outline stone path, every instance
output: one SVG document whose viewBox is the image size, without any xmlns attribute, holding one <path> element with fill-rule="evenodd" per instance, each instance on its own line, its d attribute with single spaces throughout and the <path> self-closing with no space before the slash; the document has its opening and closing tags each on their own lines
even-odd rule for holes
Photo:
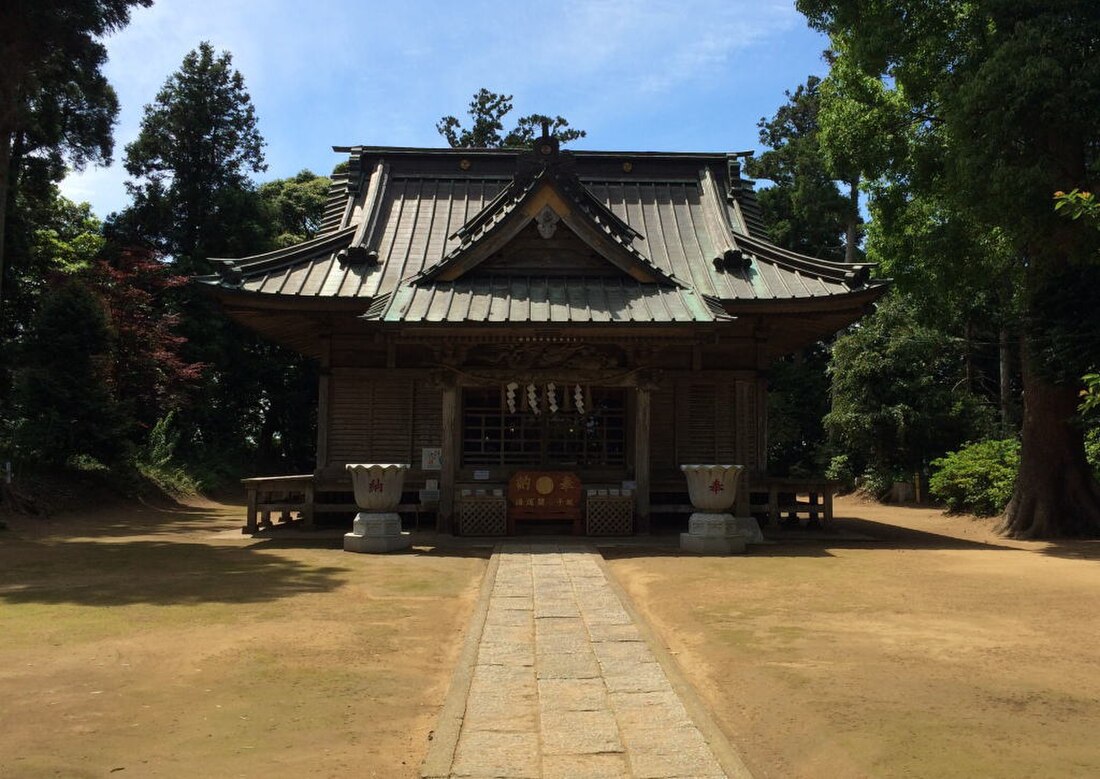
<svg viewBox="0 0 1100 779">
<path fill-rule="evenodd" d="M 508 544 L 497 548 L 497 567 L 449 772 L 440 775 L 460 777 L 688 777 L 695 779 L 726 776 L 633 620 L 606 579 L 594 548 Z"/>
</svg>

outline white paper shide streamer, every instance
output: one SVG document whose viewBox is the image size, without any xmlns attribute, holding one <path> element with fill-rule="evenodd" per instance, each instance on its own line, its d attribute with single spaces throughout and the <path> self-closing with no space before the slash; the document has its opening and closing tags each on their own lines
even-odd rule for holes
<svg viewBox="0 0 1100 779">
<path fill-rule="evenodd" d="M 547 384 L 547 399 L 548 407 L 551 413 L 557 413 L 558 409 L 556 394 L 556 385 L 553 381 Z"/>
<path fill-rule="evenodd" d="M 585 414 L 584 393 L 583 388 L 578 383 L 575 387 L 574 395 L 575 405 L 578 414 Z"/>
<path fill-rule="evenodd" d="M 506 402 L 509 413 L 512 414 L 516 414 L 516 392 L 519 387 L 518 383 L 514 382 L 511 382 L 506 385 Z"/>
<path fill-rule="evenodd" d="M 537 386 L 533 383 L 526 386 L 528 404 L 534 415 L 539 415 L 541 411 L 539 402 Z"/>
</svg>

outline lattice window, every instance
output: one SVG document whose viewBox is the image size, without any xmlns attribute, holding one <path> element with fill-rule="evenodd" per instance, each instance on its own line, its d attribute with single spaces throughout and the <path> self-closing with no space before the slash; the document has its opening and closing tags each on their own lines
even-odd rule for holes
<svg viewBox="0 0 1100 779">
<path fill-rule="evenodd" d="M 586 401 L 585 414 L 578 413 L 571 393 L 560 386 L 556 396 L 558 410 L 552 413 L 546 406 L 545 396 L 541 395 L 540 413 L 535 415 L 528 405 L 522 387 L 517 398 L 516 413 L 510 413 L 504 390 L 499 388 L 466 389 L 463 396 L 463 464 L 468 466 L 487 465 L 517 465 L 550 467 L 622 465 L 625 461 L 625 411 L 626 391 L 618 388 L 590 388 L 585 394 Z"/>
</svg>

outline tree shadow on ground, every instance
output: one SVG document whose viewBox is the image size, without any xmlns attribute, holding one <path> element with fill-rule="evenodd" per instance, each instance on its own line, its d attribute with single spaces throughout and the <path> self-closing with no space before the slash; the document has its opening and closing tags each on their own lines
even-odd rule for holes
<svg viewBox="0 0 1100 779">
<path fill-rule="evenodd" d="M 249 547 L 149 540 L 111 541 L 70 540 L 43 544 L 24 540 L 6 544 L 0 552 L 0 602 L 13 603 L 73 604 L 99 606 L 143 604 L 176 605 L 207 603 L 252 603 L 274 601 L 303 594 L 326 592 L 341 586 L 350 567 L 346 565 L 317 566 Z"/>
<path fill-rule="evenodd" d="M 117 537 L 151 535 L 174 535 L 195 530 L 217 532 L 239 528 L 241 524 L 237 517 L 229 516 L 225 510 L 210 506 L 197 506 L 159 502 L 118 503 L 101 507 L 92 506 L 80 512 L 66 512 L 44 516 L 28 515 L 11 516 L 6 519 L 11 531 L 24 538 L 44 539 L 51 537 Z"/>
</svg>

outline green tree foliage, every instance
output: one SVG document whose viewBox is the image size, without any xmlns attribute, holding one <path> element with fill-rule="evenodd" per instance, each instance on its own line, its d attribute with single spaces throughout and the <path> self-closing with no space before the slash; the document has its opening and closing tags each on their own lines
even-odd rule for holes
<svg viewBox="0 0 1100 779">
<path fill-rule="evenodd" d="M 293 177 L 264 183 L 259 188 L 259 196 L 267 209 L 272 236 L 270 240 L 272 248 L 281 248 L 301 242 L 316 235 L 320 227 L 331 182 L 329 178 L 317 175 L 307 170 L 303 170 Z"/>
<path fill-rule="evenodd" d="M 951 512 L 967 512 L 983 516 L 1001 514 L 1011 497 L 1019 464 L 1019 440 L 1014 439 L 988 440 L 968 445 L 931 462 L 934 471 L 929 481 L 930 493 L 945 504 Z"/>
<path fill-rule="evenodd" d="M 209 273 L 209 256 L 245 256 L 309 239 L 319 229 L 330 181 L 304 170 L 294 177 L 254 186 L 248 176 L 264 169 L 263 147 L 252 102 L 228 52 L 218 54 L 205 42 L 187 56 L 146 110 L 139 139 L 127 147 L 127 169 L 137 179 L 129 185 L 134 205 L 112 220 L 111 240 L 122 247 L 144 242 L 168 254 L 177 273 Z M 264 341 L 227 318 L 210 300 L 193 289 L 183 288 L 173 295 L 186 341 L 185 364 L 205 366 L 203 382 L 192 386 L 173 423 L 177 431 L 179 456 L 209 476 L 262 469 L 269 473 L 311 468 L 315 425 L 312 414 L 301 412 L 316 405 L 316 367 L 310 362 Z"/>
<path fill-rule="evenodd" d="M 569 127 L 569 122 L 561 116 L 551 117 L 539 114 L 532 114 L 519 118 L 513 128 L 505 133 L 503 120 L 513 109 L 512 96 L 492 92 L 482 87 L 472 98 L 467 112 L 470 118 L 470 127 L 465 129 L 455 116 L 443 116 L 435 127 L 452 148 L 514 148 L 529 147 L 541 133 L 542 124 L 548 122 L 551 134 L 563 144 L 587 136 L 585 131 Z"/>
<path fill-rule="evenodd" d="M 90 268 L 103 245 L 99 221 L 94 218 L 87 204 L 77 204 L 59 195 L 55 185 L 46 184 L 40 188 L 21 187 L 15 194 L 8 238 L 10 264 L 5 311 L 7 328 L 0 336 L 0 457 L 6 447 L 3 441 L 10 441 L 12 425 L 16 423 L 17 403 L 13 395 L 14 371 L 25 351 L 24 343 L 42 298 L 59 279 L 77 274 Z"/>
<path fill-rule="evenodd" d="M 748 161 L 747 171 L 750 176 L 771 180 L 776 185 L 760 189 L 758 195 L 771 239 L 778 245 L 809 255 L 832 260 L 844 260 L 845 249 L 842 237 L 851 210 L 849 200 L 841 194 L 820 144 L 818 119 L 820 78 L 811 76 L 792 93 L 786 92 L 788 100 L 770 120 L 763 118 L 758 122 L 760 142 L 770 149 Z"/>
<path fill-rule="evenodd" d="M 812 256 L 834 260 L 844 259 L 846 252 L 842 237 L 851 211 L 849 199 L 843 196 L 834 180 L 819 140 L 819 79 L 811 76 L 791 94 L 771 120 L 760 119 L 760 141 L 770 149 L 748 163 L 748 174 L 771 180 L 774 184 L 758 192 L 771 239 L 779 245 Z M 822 420 L 829 406 L 827 367 L 829 354 L 827 345 L 819 344 L 776 362 L 769 371 L 769 470 L 776 473 L 818 473 L 823 465 L 825 435 Z"/>
<path fill-rule="evenodd" d="M 1100 162 L 1100 5 L 1072 0 L 908 3 L 897 0 L 798 0 L 813 25 L 830 34 L 840 68 L 879 83 L 878 91 L 903 110 L 894 113 L 906 123 L 898 129 L 908 138 L 905 161 L 874 146 L 873 162 L 915 194 L 946 202 L 946 214 L 968 214 L 976 224 L 997 229 L 1022 267 L 1014 290 L 1026 328 L 1021 472 L 1005 516 L 1005 532 L 1023 537 L 1100 533 L 1100 490 L 1086 463 L 1080 427 L 1074 423 L 1080 379 L 1088 366 L 1071 364 L 1083 354 L 1047 348 L 1058 342 L 1080 342 L 1090 337 L 1080 321 L 1076 333 L 1064 330 L 1068 322 L 1051 320 L 1050 290 L 1073 288 L 1081 283 L 1080 271 L 1098 263 L 1100 236 L 1078 221 L 1062 219 L 1049 204 L 1053 191 L 1092 190 Z M 873 101 L 865 106 L 870 113 L 883 104 Z"/>
<path fill-rule="evenodd" d="M 212 46 L 205 41 L 185 56 L 180 69 L 169 77 L 152 104 L 146 105 L 138 138 L 126 147 L 125 163 L 128 173 L 137 180 L 126 185 L 134 199 L 131 218 L 139 237 L 147 238 L 171 258 L 180 273 L 208 273 L 210 256 L 243 254 L 257 244 L 264 218 L 249 177 L 266 169 L 263 151 L 264 142 L 258 130 L 255 111 L 240 72 L 233 69 L 229 51 L 216 56 Z"/>
<path fill-rule="evenodd" d="M 128 24 L 132 6 L 149 6 L 153 0 L 40 0 L 36 2 L 13 2 L 0 4 L 0 310 L 3 306 L 6 262 L 6 220 L 10 213 L 11 192 L 17 189 L 23 176 L 31 175 L 48 182 L 61 179 L 66 162 L 77 169 L 90 162 L 109 162 L 113 145 L 111 129 L 118 111 L 117 97 L 101 72 L 107 53 L 98 39 Z"/>
<path fill-rule="evenodd" d="M 960 343 L 945 339 L 942 333 L 918 322 L 910 304 L 898 295 L 886 298 L 875 312 L 835 341 L 830 368 L 832 408 L 824 420 L 827 430 L 858 471 L 866 471 L 875 485 L 884 486 L 924 468 L 933 457 L 992 432 L 992 412 L 962 386 L 962 351 Z"/>
<path fill-rule="evenodd" d="M 104 463 L 114 463 L 123 453 L 125 420 L 115 401 L 111 373 L 112 336 L 101 300 L 81 280 L 60 280 L 45 297 L 31 325 L 16 387 L 16 398 L 21 415 L 15 437 L 17 449 L 25 458 L 51 464 L 64 464 L 74 457 L 87 456 Z"/>
</svg>

